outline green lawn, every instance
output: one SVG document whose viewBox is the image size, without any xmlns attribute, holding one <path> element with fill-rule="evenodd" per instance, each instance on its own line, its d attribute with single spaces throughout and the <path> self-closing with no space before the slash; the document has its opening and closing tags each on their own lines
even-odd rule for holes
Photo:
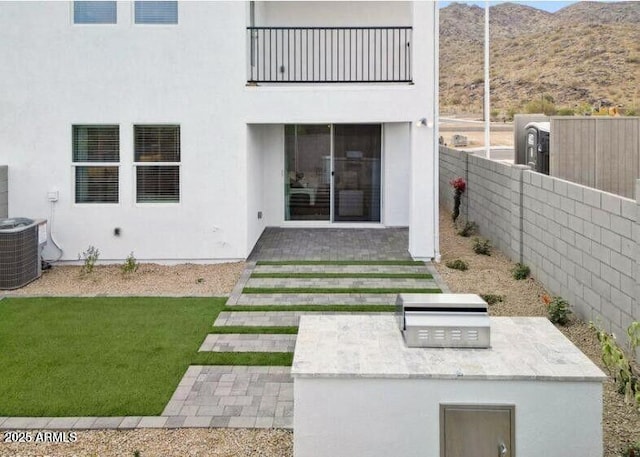
<svg viewBox="0 0 640 457">
<path fill-rule="evenodd" d="M 92 416 L 159 415 L 177 386 L 189 364 L 201 358 L 197 351 L 227 298 L 138 298 L 13 298 L 0 300 L 0 416 Z"/>
<path fill-rule="evenodd" d="M 296 261 L 287 260 L 283 261 L 257 261 L 256 265 L 389 265 L 412 266 L 426 265 L 423 261 L 403 260 L 339 260 L 333 261 L 317 260 L 307 260 L 309 261 L 300 260 Z"/>
<path fill-rule="evenodd" d="M 334 294 L 386 294 L 409 293 L 443 293 L 439 288 L 409 288 L 405 287 L 393 288 L 378 288 L 364 287 L 360 288 L 320 287 L 245 287 L 242 292 L 245 294 Z"/>
</svg>

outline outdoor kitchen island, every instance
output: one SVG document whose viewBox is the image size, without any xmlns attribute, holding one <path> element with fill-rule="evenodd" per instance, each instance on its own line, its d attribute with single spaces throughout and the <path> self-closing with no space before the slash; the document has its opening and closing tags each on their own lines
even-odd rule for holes
<svg viewBox="0 0 640 457">
<path fill-rule="evenodd" d="M 545 318 L 509 317 L 490 317 L 491 347 L 486 349 L 440 348 L 410 348 L 406 346 L 395 317 L 368 315 L 319 315 L 301 317 L 292 370 L 294 381 L 294 457 L 384 456 L 433 457 L 466 455 L 535 457 L 602 456 L 602 384 L 606 376 Z M 475 452 L 467 454 L 462 442 L 474 443 Z"/>
</svg>

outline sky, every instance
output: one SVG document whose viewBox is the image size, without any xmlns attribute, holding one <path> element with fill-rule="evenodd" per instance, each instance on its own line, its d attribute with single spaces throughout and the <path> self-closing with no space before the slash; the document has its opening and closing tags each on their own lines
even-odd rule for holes
<svg viewBox="0 0 640 457">
<path fill-rule="evenodd" d="M 519 3 L 537 8 L 543 10 L 550 12 L 554 12 L 559 10 L 571 4 L 576 3 L 575 1 L 527 1 L 511 0 L 512 3 Z M 458 3 L 474 4 L 482 7 L 486 6 L 484 1 L 458 1 Z M 454 2 L 451 1 L 440 1 L 439 4 L 440 8 L 445 7 Z M 505 3 L 502 1 L 490 1 L 490 6 L 491 6 L 497 3 Z"/>
</svg>

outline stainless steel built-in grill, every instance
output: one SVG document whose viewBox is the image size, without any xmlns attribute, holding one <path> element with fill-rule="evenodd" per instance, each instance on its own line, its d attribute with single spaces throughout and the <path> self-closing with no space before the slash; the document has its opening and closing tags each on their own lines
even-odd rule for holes
<svg viewBox="0 0 640 457">
<path fill-rule="evenodd" d="M 396 316 L 407 347 L 486 348 L 490 347 L 490 322 L 487 309 L 487 304 L 480 296 L 473 294 L 399 294 L 396 301 Z"/>
</svg>

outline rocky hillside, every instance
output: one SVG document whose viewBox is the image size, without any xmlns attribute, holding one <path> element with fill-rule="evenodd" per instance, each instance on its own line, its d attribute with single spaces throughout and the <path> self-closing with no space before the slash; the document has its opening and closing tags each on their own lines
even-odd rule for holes
<svg viewBox="0 0 640 457">
<path fill-rule="evenodd" d="M 613 105 L 640 114 L 640 2 L 579 2 L 554 13 L 550 13 L 519 4 L 509 3 L 498 4 L 490 8 L 491 108 L 506 114 L 508 111 L 523 112 L 526 104 L 534 100 L 552 100 L 555 106 L 582 110 L 591 105 Z M 483 70 L 484 8 L 454 3 L 440 10 L 440 100 L 442 112 L 481 112 L 483 96 Z"/>
</svg>

